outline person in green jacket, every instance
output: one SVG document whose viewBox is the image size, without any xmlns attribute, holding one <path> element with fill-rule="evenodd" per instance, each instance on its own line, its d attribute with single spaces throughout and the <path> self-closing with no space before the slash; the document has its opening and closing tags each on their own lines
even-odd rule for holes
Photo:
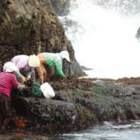
<svg viewBox="0 0 140 140">
<path fill-rule="evenodd" d="M 39 72 L 40 80 L 42 84 L 45 83 L 45 82 L 50 80 L 50 78 L 52 75 L 51 69 L 46 70 L 45 66 L 47 65 L 51 67 L 55 66 L 56 73 L 57 73 L 61 76 L 65 77 L 65 75 L 62 70 L 62 63 L 65 58 L 68 62 L 70 62 L 69 53 L 66 51 L 62 51 L 59 53 L 49 53 L 47 52 L 41 53 L 37 55 L 40 60 L 40 65 L 41 66 L 37 67 L 38 74 Z"/>
</svg>

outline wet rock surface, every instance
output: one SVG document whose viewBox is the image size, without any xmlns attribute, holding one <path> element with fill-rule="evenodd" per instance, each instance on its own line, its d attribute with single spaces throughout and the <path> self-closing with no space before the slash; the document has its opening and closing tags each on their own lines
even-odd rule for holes
<svg viewBox="0 0 140 140">
<path fill-rule="evenodd" d="M 56 94 L 54 98 L 50 99 L 29 97 L 27 98 L 20 96 L 13 96 L 13 104 L 14 116 L 9 126 L 10 130 L 13 129 L 25 130 L 33 134 L 47 135 L 48 136 L 82 130 L 95 125 L 103 121 L 114 121 L 129 120 L 133 119 L 135 120 L 140 118 L 140 92 L 139 88 L 140 84 L 140 78 L 127 78 L 115 80 L 111 79 L 78 79 L 78 77 L 73 77 L 61 78 L 57 77 L 52 77 L 50 83 L 54 89 Z M 17 127 L 15 122 L 17 121 L 16 117 L 22 121 L 26 120 L 24 127 Z"/>
</svg>

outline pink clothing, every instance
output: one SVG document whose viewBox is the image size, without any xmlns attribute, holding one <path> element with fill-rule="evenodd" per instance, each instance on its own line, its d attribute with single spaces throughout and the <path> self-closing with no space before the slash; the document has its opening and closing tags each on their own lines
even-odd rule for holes
<svg viewBox="0 0 140 140">
<path fill-rule="evenodd" d="M 16 55 L 18 56 L 13 57 L 11 61 L 13 62 L 22 74 L 26 74 L 27 72 L 35 70 L 34 69 L 34 67 L 30 67 L 28 64 L 29 60 L 30 57 L 26 55 Z"/>
<path fill-rule="evenodd" d="M 15 75 L 11 73 L 3 72 L 1 73 L 0 74 L 0 93 L 6 94 L 9 98 L 10 97 L 11 91 L 13 87 L 18 87 L 19 84 L 17 80 Z"/>
</svg>

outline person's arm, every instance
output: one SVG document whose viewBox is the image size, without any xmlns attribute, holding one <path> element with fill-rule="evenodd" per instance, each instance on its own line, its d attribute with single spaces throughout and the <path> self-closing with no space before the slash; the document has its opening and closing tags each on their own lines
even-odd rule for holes
<svg viewBox="0 0 140 140">
<path fill-rule="evenodd" d="M 55 62 L 56 72 L 61 76 L 66 77 L 62 70 L 62 62 L 63 61 L 59 60 Z"/>
<path fill-rule="evenodd" d="M 26 67 L 27 63 L 24 59 L 25 58 L 21 58 L 16 65 L 16 67 L 19 69 L 16 71 L 15 72 L 19 78 L 21 78 L 23 82 L 27 80 L 26 79 L 20 72 L 20 69 L 24 69 Z"/>
<path fill-rule="evenodd" d="M 15 75 L 13 74 L 11 77 L 11 82 L 13 86 L 14 87 L 18 87 L 19 83 L 17 80 Z"/>
<path fill-rule="evenodd" d="M 20 57 L 20 58 L 12 62 L 14 63 L 15 63 L 15 64 L 18 69 L 17 71 L 14 72 L 19 76 L 17 77 L 21 78 L 23 76 L 20 72 L 20 70 L 24 68 L 26 66 L 26 62 L 25 62 L 24 58 Z M 17 60 L 17 64 L 16 62 Z"/>
<path fill-rule="evenodd" d="M 21 77 L 22 82 L 25 82 L 26 80 L 26 78 L 21 74 L 19 70 L 15 71 L 15 72 L 20 79 Z"/>
<path fill-rule="evenodd" d="M 30 71 L 28 71 L 26 75 L 28 77 L 26 78 L 31 78 L 31 76 L 34 70 L 34 67 L 32 67 L 31 66 Z"/>
<path fill-rule="evenodd" d="M 25 85 L 21 85 L 17 80 L 15 75 L 13 75 L 12 80 L 13 81 L 11 81 L 13 86 L 16 87 L 21 91 L 25 88 Z"/>
<path fill-rule="evenodd" d="M 19 85 L 16 87 L 21 91 L 23 91 L 25 89 L 25 85 L 21 85 L 19 82 Z"/>
<path fill-rule="evenodd" d="M 19 72 L 21 71 L 17 70 L 15 72 L 18 76 L 20 79 L 23 75 Z"/>
</svg>

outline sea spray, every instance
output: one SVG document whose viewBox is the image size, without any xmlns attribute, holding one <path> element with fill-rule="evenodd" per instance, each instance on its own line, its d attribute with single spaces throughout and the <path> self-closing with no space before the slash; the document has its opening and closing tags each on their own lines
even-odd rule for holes
<svg viewBox="0 0 140 140">
<path fill-rule="evenodd" d="M 140 14 L 135 13 L 133 8 L 130 12 L 127 7 L 129 1 L 127 1 L 120 7 L 115 8 L 115 4 L 113 5 L 116 1 L 114 0 L 112 3 L 113 6 L 109 6 L 110 3 L 105 3 L 101 5 L 96 5 L 99 3 L 96 3 L 91 0 L 76 0 L 70 9 L 70 14 L 65 17 L 59 17 L 64 26 L 66 30 L 66 34 L 71 41 L 73 46 L 75 50 L 76 57 L 80 64 L 81 65 L 88 67 L 93 69 L 93 71 L 86 71 L 89 77 L 108 78 L 113 78 L 115 79 L 123 77 L 140 77 L 140 67 L 139 63 L 140 57 L 140 44 L 135 37 L 137 30 L 140 25 L 140 20 L 139 22 Z M 71 25 L 67 24 L 63 24 L 67 22 L 71 21 Z"/>
</svg>

